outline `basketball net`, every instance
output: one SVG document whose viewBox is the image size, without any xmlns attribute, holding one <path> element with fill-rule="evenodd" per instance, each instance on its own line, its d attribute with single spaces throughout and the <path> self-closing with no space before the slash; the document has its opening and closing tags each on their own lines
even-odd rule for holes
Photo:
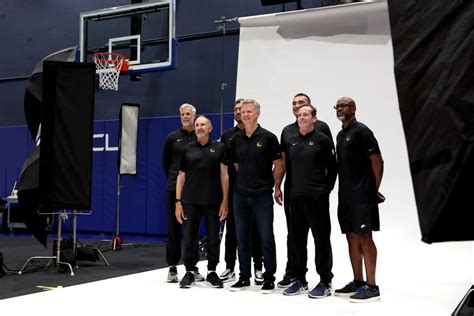
<svg viewBox="0 0 474 316">
<path fill-rule="evenodd" d="M 97 53 L 93 55 L 93 59 L 96 65 L 96 72 L 99 76 L 99 88 L 106 90 L 118 90 L 118 82 L 121 70 L 123 70 L 124 63 L 126 58 L 124 55 L 116 53 Z"/>
</svg>

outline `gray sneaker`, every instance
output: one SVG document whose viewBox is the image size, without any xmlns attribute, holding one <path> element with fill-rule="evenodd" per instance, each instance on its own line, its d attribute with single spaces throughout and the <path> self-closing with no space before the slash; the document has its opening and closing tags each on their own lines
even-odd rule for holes
<svg viewBox="0 0 474 316">
<path fill-rule="evenodd" d="M 179 279 L 178 273 L 177 272 L 177 268 L 175 266 L 171 266 L 168 273 L 167 280 L 168 283 L 177 283 Z"/>
<path fill-rule="evenodd" d="M 193 270 L 195 281 L 196 282 L 201 282 L 205 281 L 205 277 L 202 275 L 200 273 L 197 267 L 196 267 L 194 271 Z"/>
<path fill-rule="evenodd" d="M 254 281 L 256 285 L 263 285 L 264 281 L 263 272 L 260 270 L 255 270 L 255 276 Z"/>
</svg>

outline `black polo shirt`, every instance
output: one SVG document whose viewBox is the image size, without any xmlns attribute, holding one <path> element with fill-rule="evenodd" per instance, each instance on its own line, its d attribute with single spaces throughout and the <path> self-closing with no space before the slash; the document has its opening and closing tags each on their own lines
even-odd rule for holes
<svg viewBox="0 0 474 316">
<path fill-rule="evenodd" d="M 226 162 L 227 167 L 228 165 L 229 185 L 229 190 L 232 190 L 235 182 L 236 176 L 236 171 L 233 164 L 231 160 L 231 142 L 232 138 L 235 134 L 241 130 L 241 129 L 236 126 L 235 127 L 228 129 L 224 131 L 219 141 L 225 144 L 226 154 L 227 161 Z"/>
<path fill-rule="evenodd" d="M 184 146 L 188 143 L 197 139 L 194 130 L 190 132 L 183 129 L 179 129 L 169 134 L 166 138 L 163 149 L 162 160 L 162 167 L 165 174 L 167 178 L 167 191 L 176 191 L 176 179 L 178 175 L 179 171 L 179 160 L 181 152 Z"/>
<path fill-rule="evenodd" d="M 202 145 L 197 141 L 192 141 L 183 148 L 180 160 L 179 169 L 185 173 L 185 181 L 181 198 L 183 204 L 206 205 L 217 205 L 221 203 L 222 199 L 222 192 L 220 172 L 221 163 L 225 164 L 226 160 L 225 153 L 225 145 L 219 142 L 210 140 L 207 144 Z"/>
<path fill-rule="evenodd" d="M 377 142 L 372 131 L 368 127 L 354 119 L 347 128 L 343 128 L 337 135 L 337 151 L 339 178 L 339 206 L 347 208 L 366 208 L 377 203 L 377 191 L 371 165 L 370 155 L 381 153 Z"/>
<path fill-rule="evenodd" d="M 285 161 L 286 169 L 286 174 L 284 184 L 284 191 L 288 194 L 291 187 L 291 164 L 289 160 L 288 154 L 286 151 L 288 140 L 291 137 L 299 134 L 299 127 L 297 121 L 286 126 L 282 131 L 280 140 L 281 144 L 282 151 L 285 152 L 286 157 Z M 334 144 L 331 132 L 329 126 L 323 121 L 317 120 L 314 125 L 316 130 L 326 135 L 330 140 L 332 148 L 334 149 Z"/>
<path fill-rule="evenodd" d="M 328 194 L 334 186 L 337 173 L 337 163 L 334 149 L 329 138 L 318 130 L 314 130 L 304 136 L 299 133 L 289 138 L 286 151 L 288 155 L 291 165 L 292 182 L 291 183 L 291 197 L 299 196 Z"/>
<path fill-rule="evenodd" d="M 235 134 L 232 138 L 231 142 L 232 162 L 239 164 L 234 190 L 241 194 L 251 196 L 273 191 L 274 181 L 272 172 L 273 168 L 273 161 L 281 159 L 281 155 L 280 148 L 277 137 L 272 133 L 259 125 L 253 134 L 248 138 L 244 129 Z"/>
</svg>

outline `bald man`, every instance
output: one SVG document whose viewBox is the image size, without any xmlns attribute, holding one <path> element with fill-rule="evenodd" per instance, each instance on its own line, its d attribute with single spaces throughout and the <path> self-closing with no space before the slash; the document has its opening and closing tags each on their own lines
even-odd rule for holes
<svg viewBox="0 0 474 316">
<path fill-rule="evenodd" d="M 335 291 L 335 296 L 349 296 L 350 302 L 367 302 L 380 300 L 380 293 L 375 277 L 377 254 L 377 249 L 372 237 L 372 231 L 379 231 L 380 227 L 378 204 L 386 199 L 378 191 L 383 175 L 383 161 L 379 147 L 372 131 L 365 125 L 357 121 L 355 115 L 357 107 L 353 99 L 342 96 L 334 107 L 337 117 L 342 123 L 342 129 L 337 136 L 337 152 L 339 176 L 338 209 L 338 218 L 342 233 L 346 235 L 349 248 L 349 253 L 354 279 L 342 288 Z M 363 268 L 364 266 L 366 278 L 364 281 Z"/>
</svg>

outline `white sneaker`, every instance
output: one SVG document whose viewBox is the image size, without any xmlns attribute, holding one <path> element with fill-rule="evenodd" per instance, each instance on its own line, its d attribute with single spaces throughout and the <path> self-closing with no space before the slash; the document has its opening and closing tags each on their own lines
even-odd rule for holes
<svg viewBox="0 0 474 316">
<path fill-rule="evenodd" d="M 236 280 L 236 276 L 234 270 L 232 269 L 226 269 L 220 276 L 221 281 L 225 283 L 229 282 L 234 281 Z"/>
</svg>

